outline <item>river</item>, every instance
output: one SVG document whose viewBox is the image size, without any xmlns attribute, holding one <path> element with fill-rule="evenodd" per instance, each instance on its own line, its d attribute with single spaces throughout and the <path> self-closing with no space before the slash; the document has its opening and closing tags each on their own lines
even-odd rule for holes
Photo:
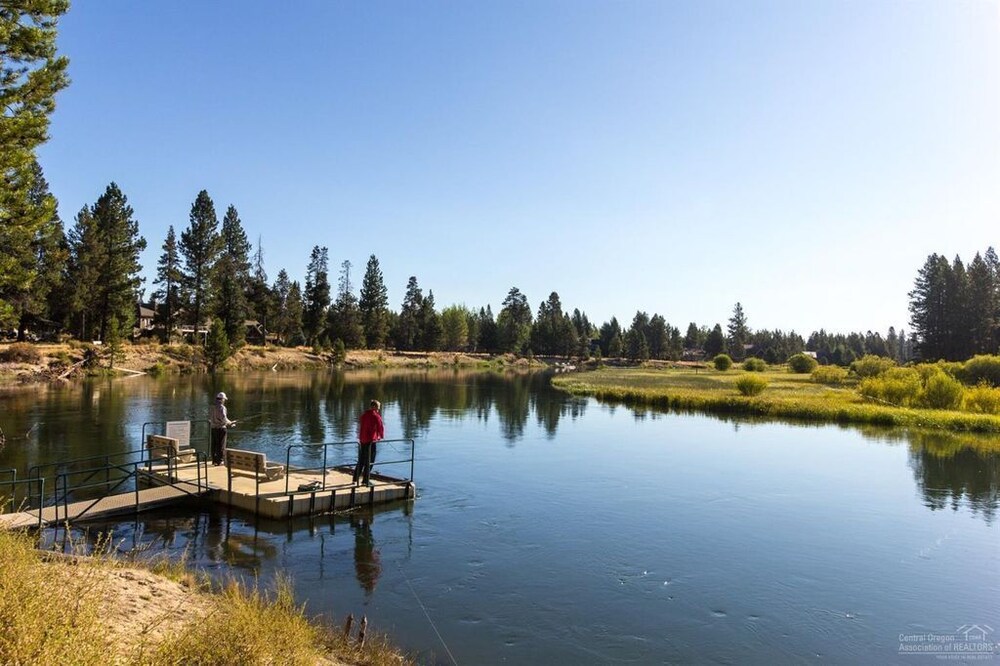
<svg viewBox="0 0 1000 666">
<path fill-rule="evenodd" d="M 967 446 L 968 438 L 832 426 L 812 426 L 638 410 L 565 395 L 551 388 L 543 375 L 507 376 L 466 372 L 278 373 L 99 380 L 62 388 L 15 389 L 0 393 L 0 424 L 8 438 L 0 468 L 26 468 L 53 460 L 137 448 L 145 422 L 205 418 L 211 395 L 225 389 L 232 418 L 251 417 L 231 434 L 231 446 L 265 451 L 271 459 L 284 460 L 287 445 L 351 440 L 357 416 L 371 397 L 382 400 L 388 437 L 415 439 L 418 500 L 369 513 L 257 524 L 247 516 L 206 507 L 161 511 L 112 523 L 92 524 L 84 542 L 111 530 L 116 548 L 179 556 L 213 576 L 256 576 L 265 583 L 286 572 L 307 612 L 340 624 L 347 613 L 363 616 L 424 663 L 780 663 L 810 661 L 911 664 L 930 658 L 903 653 L 933 633 L 1000 641 L 1000 532 L 997 525 L 1000 456 Z M 48 542 L 66 537 L 50 529 Z"/>
</svg>

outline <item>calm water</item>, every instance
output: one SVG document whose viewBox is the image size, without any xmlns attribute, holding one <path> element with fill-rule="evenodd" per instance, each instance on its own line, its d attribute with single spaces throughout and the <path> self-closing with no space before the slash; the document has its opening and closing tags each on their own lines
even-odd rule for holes
<svg viewBox="0 0 1000 666">
<path fill-rule="evenodd" d="M 256 416 L 232 434 L 231 445 L 264 451 L 283 460 L 286 445 L 350 439 L 363 404 L 373 396 L 383 400 L 388 436 L 416 439 L 417 502 L 364 515 L 254 525 L 245 515 L 195 508 L 93 527 L 113 530 L 123 551 L 137 546 L 179 554 L 214 575 L 290 573 L 308 611 L 340 622 L 348 612 L 363 615 L 426 663 L 463 663 L 761 663 L 823 661 L 838 663 L 929 663 L 932 657 L 899 655 L 900 634 L 949 633 L 964 625 L 988 626 L 1000 633 L 1000 532 L 997 519 L 1000 460 L 943 435 L 908 437 L 887 431 L 726 421 L 706 416 L 646 413 L 559 394 L 539 376 L 510 378 L 448 373 L 394 374 L 275 374 L 106 381 L 63 389 L 18 391 L 0 395 L 0 424 L 9 437 L 0 467 L 26 467 L 62 457 L 136 448 L 145 422 L 205 417 L 210 394 L 226 389 L 232 417 Z"/>
</svg>

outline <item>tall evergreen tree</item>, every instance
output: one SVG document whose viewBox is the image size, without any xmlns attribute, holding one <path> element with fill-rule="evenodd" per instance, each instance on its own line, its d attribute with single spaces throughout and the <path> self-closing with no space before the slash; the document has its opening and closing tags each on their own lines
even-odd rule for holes
<svg viewBox="0 0 1000 666">
<path fill-rule="evenodd" d="M 252 266 L 250 279 L 247 294 L 249 312 L 257 321 L 266 335 L 270 328 L 274 327 L 273 320 L 276 308 L 274 295 L 268 285 L 268 276 L 264 266 L 264 253 L 260 236 L 258 236 L 258 242 L 251 262 Z"/>
<path fill-rule="evenodd" d="M 231 348 L 238 349 L 245 341 L 245 323 L 250 313 L 247 295 L 251 283 L 250 246 L 236 208 L 230 204 L 223 220 L 221 238 L 221 251 L 212 272 L 214 317 L 222 321 L 227 340 Z"/>
<path fill-rule="evenodd" d="M 603 356 L 609 358 L 616 358 L 621 355 L 622 345 L 622 334 L 620 325 L 616 317 L 613 316 L 611 320 L 602 325 L 599 332 L 599 343 Z"/>
<path fill-rule="evenodd" d="M 686 349 L 698 349 L 702 348 L 704 341 L 704 336 L 695 322 L 690 322 L 685 335 L 683 343 Z"/>
<path fill-rule="evenodd" d="M 914 288 L 909 294 L 910 302 L 911 323 L 916 340 L 916 352 L 922 360 L 931 361 L 947 357 L 950 344 L 948 337 L 951 331 L 949 318 L 948 285 L 950 279 L 951 267 L 944 257 L 934 253 L 927 258 L 924 265 L 918 272 Z"/>
<path fill-rule="evenodd" d="M 745 346 L 749 341 L 751 332 L 747 324 L 747 319 L 740 302 L 737 302 L 734 307 L 733 314 L 728 323 L 728 341 L 730 352 L 734 360 L 740 361 L 744 359 L 745 355 Z"/>
<path fill-rule="evenodd" d="M 56 55 L 57 21 L 68 9 L 67 0 L 4 0 L 0 5 L 0 151 L 0 172 L 4 181 L 0 191 L 0 327 L 17 326 L 24 312 L 23 304 L 16 303 L 18 296 L 33 293 L 39 269 L 34 260 L 38 237 L 47 235 L 42 229 L 56 217 L 56 202 L 52 195 L 36 198 L 39 187 L 35 150 L 48 139 L 49 116 L 54 111 L 56 93 L 68 85 L 67 58 Z"/>
<path fill-rule="evenodd" d="M 420 316 L 420 312 L 424 298 L 415 276 L 411 276 L 408 280 L 407 287 L 396 324 L 394 335 L 395 343 L 398 348 L 404 350 L 412 350 L 417 349 L 420 343 L 422 334 Z"/>
<path fill-rule="evenodd" d="M 104 248 L 101 242 L 97 225 L 90 208 L 85 206 L 80 210 L 75 219 L 74 227 L 70 230 L 69 239 L 71 253 L 67 266 L 65 284 L 70 285 L 68 313 L 79 340 L 91 340 L 95 337 L 94 333 L 97 317 L 99 294 L 94 287 L 100 279 L 101 267 L 104 263 Z"/>
<path fill-rule="evenodd" d="M 624 351 L 627 358 L 633 361 L 643 361 L 648 360 L 650 352 L 648 342 L 646 338 L 646 333 L 649 323 L 649 316 L 644 312 L 638 311 L 635 316 L 631 325 L 624 337 L 624 343 L 625 347 Z"/>
<path fill-rule="evenodd" d="M 709 333 L 705 340 L 703 347 L 706 356 L 711 358 L 726 351 L 726 339 L 723 334 L 722 329 L 720 324 L 716 324 L 714 328 Z"/>
<path fill-rule="evenodd" d="M 139 256 L 146 246 L 146 240 L 139 235 L 138 223 L 133 217 L 133 209 L 128 205 L 127 198 L 113 181 L 91 210 L 97 229 L 99 241 L 104 249 L 98 282 L 95 287 L 99 295 L 99 334 L 102 340 L 106 338 L 110 318 L 115 317 L 123 334 L 128 333 L 134 322 L 140 287 L 143 280 L 140 276 L 141 266 Z"/>
<path fill-rule="evenodd" d="M 443 331 L 439 313 L 436 311 L 433 291 L 429 290 L 427 297 L 423 299 L 418 314 L 420 334 L 420 349 L 427 351 L 436 351 L 440 349 Z"/>
<path fill-rule="evenodd" d="M 667 324 L 664 317 L 655 313 L 650 319 L 645 331 L 645 335 L 647 340 L 650 358 L 657 359 L 662 359 L 668 357 L 670 353 L 670 332 L 672 327 Z"/>
<path fill-rule="evenodd" d="M 500 351 L 521 354 L 526 352 L 530 336 L 533 317 L 526 296 L 521 293 L 517 287 L 512 287 L 503 302 L 501 310 L 497 317 L 497 324 L 498 344 Z"/>
<path fill-rule="evenodd" d="M 333 340 L 339 339 L 344 346 L 349 349 L 356 349 L 364 346 L 364 330 L 362 324 L 362 319 L 357 298 L 353 293 L 353 287 L 350 277 L 351 262 L 346 260 L 341 263 L 341 272 L 338 282 L 338 297 L 330 309 L 327 321 L 328 336 Z"/>
<path fill-rule="evenodd" d="M 154 284 L 161 287 L 153 294 L 159 306 L 156 313 L 157 322 L 161 329 L 161 337 L 162 341 L 168 341 L 176 326 L 177 317 L 182 303 L 181 298 L 181 285 L 183 278 L 180 253 L 174 229 L 172 225 L 168 228 L 167 234 L 157 266 L 157 275 Z"/>
<path fill-rule="evenodd" d="M 328 275 L 328 251 L 326 247 L 313 246 L 307 270 L 305 286 L 303 297 L 303 328 L 306 344 L 314 346 L 320 343 L 323 335 L 327 309 L 330 304 L 330 287 Z"/>
<path fill-rule="evenodd" d="M 478 322 L 479 336 L 477 346 L 479 350 L 489 353 L 495 353 L 498 348 L 498 335 L 497 326 L 490 305 L 486 305 L 485 309 L 481 307 L 478 318 Z"/>
<path fill-rule="evenodd" d="M 362 282 L 358 306 L 361 313 L 366 348 L 379 349 L 385 346 L 389 332 L 389 317 L 387 289 L 384 283 L 382 274 L 377 257 L 373 253 L 368 260 L 365 273 Z"/>
<path fill-rule="evenodd" d="M 195 326 L 196 339 L 204 321 L 206 305 L 211 302 L 211 274 L 222 248 L 222 241 L 218 231 L 218 221 L 213 202 L 206 190 L 201 190 L 197 196 L 190 211 L 188 228 L 182 232 L 179 247 L 185 264 L 183 286 L 190 296 L 191 308 L 186 317 L 187 321 Z"/>
<path fill-rule="evenodd" d="M 61 220 L 55 212 L 54 198 L 50 193 L 40 165 L 33 162 L 33 184 L 29 191 L 28 200 L 35 210 L 52 209 L 53 215 L 39 224 L 30 245 L 30 252 L 22 259 L 26 262 L 22 269 L 33 277 L 30 282 L 23 285 L 27 288 L 20 292 L 9 290 L 5 300 L 14 305 L 19 312 L 18 339 L 24 341 L 28 325 L 45 320 L 52 324 L 51 299 L 61 286 L 62 274 L 69 255 Z"/>
</svg>

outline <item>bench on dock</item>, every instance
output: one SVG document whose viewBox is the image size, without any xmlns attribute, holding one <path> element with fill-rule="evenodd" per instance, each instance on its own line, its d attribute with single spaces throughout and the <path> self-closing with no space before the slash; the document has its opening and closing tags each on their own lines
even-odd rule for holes
<svg viewBox="0 0 1000 666">
<path fill-rule="evenodd" d="M 285 474 L 285 465 L 267 462 L 265 453 L 234 449 L 227 449 L 225 453 L 226 457 L 226 464 L 231 474 L 233 470 L 250 472 L 259 475 L 264 475 L 268 481 L 272 481 L 283 478 Z"/>
<path fill-rule="evenodd" d="M 147 438 L 146 446 L 149 451 L 151 459 L 165 459 L 169 461 L 180 462 L 192 462 L 195 458 L 195 450 L 192 448 L 180 448 L 179 440 L 175 438 L 158 435 L 150 434 Z"/>
</svg>

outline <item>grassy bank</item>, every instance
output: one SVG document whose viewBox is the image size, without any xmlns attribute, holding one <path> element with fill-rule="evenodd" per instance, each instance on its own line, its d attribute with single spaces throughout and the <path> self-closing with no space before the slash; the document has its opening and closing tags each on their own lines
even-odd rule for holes
<svg viewBox="0 0 1000 666">
<path fill-rule="evenodd" d="M 671 368 L 637 368 L 602 368 L 597 370 L 553 377 L 553 385 L 572 394 L 594 396 L 601 400 L 678 410 L 694 410 L 722 414 L 736 414 L 848 424 L 867 424 L 892 427 L 936 429 L 959 432 L 1000 433 L 1000 416 L 944 410 L 905 408 L 867 402 L 852 387 L 831 387 L 813 382 L 809 375 L 788 373 L 784 369 L 755 374 L 767 379 L 767 388 L 759 396 L 745 397 L 736 388 L 736 379 L 746 373 L 738 370 L 720 372 L 713 369 Z"/>
<path fill-rule="evenodd" d="M 72 342 L 63 344 L 0 343 L 0 384 L 27 383 L 68 380 L 93 375 L 146 373 L 156 375 L 208 372 L 202 347 L 186 344 L 160 344 L 153 342 L 123 345 L 111 371 L 107 349 L 91 345 Z M 340 360 L 331 352 L 302 347 L 248 346 L 239 349 L 217 369 L 223 372 L 272 370 L 276 371 L 338 368 L 353 369 L 407 368 L 411 369 L 454 368 L 490 370 L 495 371 L 535 369 L 543 367 L 542 363 L 517 358 L 512 355 L 495 355 L 448 352 L 402 352 L 379 350 L 351 350 Z"/>
<path fill-rule="evenodd" d="M 104 557 L 71 557 L 48 555 L 35 551 L 33 538 L 21 533 L 0 531 L 0 640 L 0 664 L 85 664 L 110 663 L 147 666 L 174 664 L 400 664 L 409 662 L 381 637 L 369 635 L 364 648 L 307 617 L 305 608 L 294 603 L 288 583 L 279 583 L 274 591 L 266 592 L 233 583 L 213 593 L 206 584 L 177 564 L 160 567 L 160 572 L 131 568 L 119 559 Z"/>
</svg>

